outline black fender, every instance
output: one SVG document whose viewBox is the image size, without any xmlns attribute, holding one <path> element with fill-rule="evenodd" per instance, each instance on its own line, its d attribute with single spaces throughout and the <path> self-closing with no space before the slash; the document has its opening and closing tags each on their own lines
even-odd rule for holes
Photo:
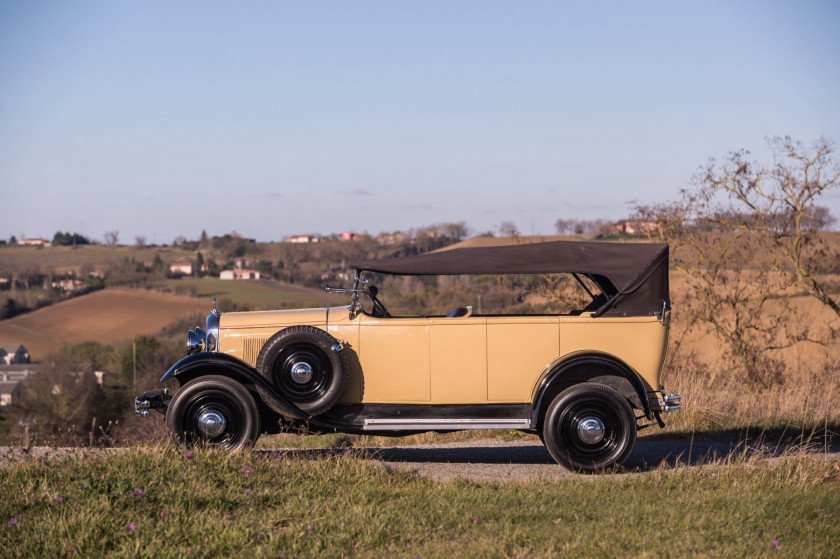
<svg viewBox="0 0 840 559">
<path fill-rule="evenodd" d="M 185 356 L 169 368 L 159 382 L 163 382 L 171 378 L 177 379 L 181 385 L 201 376 L 211 374 L 220 374 L 231 378 L 243 384 L 251 384 L 260 387 L 274 399 L 272 408 L 286 416 L 295 419 L 308 421 L 311 425 L 322 428 L 327 426 L 321 422 L 314 420 L 295 405 L 284 398 L 254 369 L 233 356 L 222 353 L 204 351 Z"/>
<path fill-rule="evenodd" d="M 616 358 L 605 354 L 588 353 L 574 355 L 558 363 L 544 376 L 537 389 L 535 395 L 532 414 L 532 424 L 537 425 L 540 419 L 540 413 L 550 402 L 544 401 L 552 386 L 557 382 L 562 382 L 564 374 L 579 366 L 592 365 L 597 365 L 608 369 L 617 376 L 622 377 L 629 381 L 636 393 L 647 418 L 653 418 L 644 384 L 632 368 Z"/>
</svg>

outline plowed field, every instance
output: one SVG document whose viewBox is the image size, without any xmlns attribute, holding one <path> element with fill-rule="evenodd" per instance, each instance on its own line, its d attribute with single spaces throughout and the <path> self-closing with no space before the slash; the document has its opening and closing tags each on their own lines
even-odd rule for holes
<svg viewBox="0 0 840 559">
<path fill-rule="evenodd" d="M 0 321 L 0 339 L 4 343 L 22 343 L 29 351 L 33 360 L 40 360 L 48 353 L 60 347 L 62 343 L 77 343 L 90 340 L 109 343 L 147 333 L 153 333 L 181 317 L 209 310 L 211 303 L 207 300 L 140 290 L 118 289 L 108 289 L 75 298 L 6 320 Z"/>
</svg>

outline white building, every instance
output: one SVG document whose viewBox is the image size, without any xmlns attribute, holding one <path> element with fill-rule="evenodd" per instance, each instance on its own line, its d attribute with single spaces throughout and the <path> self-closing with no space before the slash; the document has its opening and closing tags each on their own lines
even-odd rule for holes
<svg viewBox="0 0 840 559">
<path fill-rule="evenodd" d="M 35 246 L 50 247 L 50 241 L 46 239 L 42 238 L 26 238 L 18 240 L 18 244 L 24 246 Z"/>
<path fill-rule="evenodd" d="M 256 270 L 246 269 L 235 269 L 231 270 L 225 270 L 220 273 L 220 279 L 225 280 L 259 280 L 261 276 L 260 272 Z"/>
<path fill-rule="evenodd" d="M 170 265 L 169 269 L 172 274 L 189 275 L 194 275 L 194 263 L 190 262 L 177 262 Z"/>
</svg>

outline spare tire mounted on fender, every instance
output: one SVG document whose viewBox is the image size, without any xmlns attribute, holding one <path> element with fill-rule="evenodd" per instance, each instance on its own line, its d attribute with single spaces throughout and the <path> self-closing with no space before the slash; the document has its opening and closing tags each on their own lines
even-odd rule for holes
<svg viewBox="0 0 840 559">
<path fill-rule="evenodd" d="M 310 326 L 292 326 L 277 333 L 268 340 L 261 350 L 256 363 L 256 369 L 277 391 L 281 396 L 297 406 L 301 410 L 311 415 L 318 415 L 325 412 L 334 406 L 344 393 L 349 377 L 349 372 L 346 357 L 340 345 L 335 338 L 323 330 Z M 256 387 L 265 402 L 271 405 L 274 398 L 263 389 Z"/>
</svg>

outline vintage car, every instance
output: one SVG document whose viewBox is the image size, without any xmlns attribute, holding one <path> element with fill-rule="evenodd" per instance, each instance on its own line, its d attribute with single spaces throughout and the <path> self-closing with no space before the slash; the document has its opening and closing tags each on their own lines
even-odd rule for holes
<svg viewBox="0 0 840 559">
<path fill-rule="evenodd" d="M 173 396 L 166 388 L 148 391 L 134 399 L 137 413 L 148 417 L 150 409 L 161 412 L 173 439 L 182 444 L 210 444 L 233 450 L 250 447 L 262 432 L 292 431 L 310 433 L 337 432 L 394 435 L 474 429 L 515 429 L 538 434 L 555 461 L 570 469 L 593 472 L 625 461 L 634 446 L 639 421 L 664 426 L 661 415 L 679 408 L 679 395 L 666 395 L 660 381 L 670 324 L 667 244 L 557 241 L 494 247 L 458 248 L 413 256 L 364 261 L 353 265 L 356 280 L 351 288 L 326 287 L 328 291 L 350 294 L 350 305 L 330 308 L 255 312 L 219 313 L 214 306 L 204 328 L 188 332 L 187 355 L 172 366 L 160 381 L 175 379 L 180 387 Z M 564 314 L 516 315 L 478 314 L 464 304 L 441 316 L 392 316 L 366 275 L 559 274 L 570 274 L 587 293 L 588 305 Z"/>
</svg>

